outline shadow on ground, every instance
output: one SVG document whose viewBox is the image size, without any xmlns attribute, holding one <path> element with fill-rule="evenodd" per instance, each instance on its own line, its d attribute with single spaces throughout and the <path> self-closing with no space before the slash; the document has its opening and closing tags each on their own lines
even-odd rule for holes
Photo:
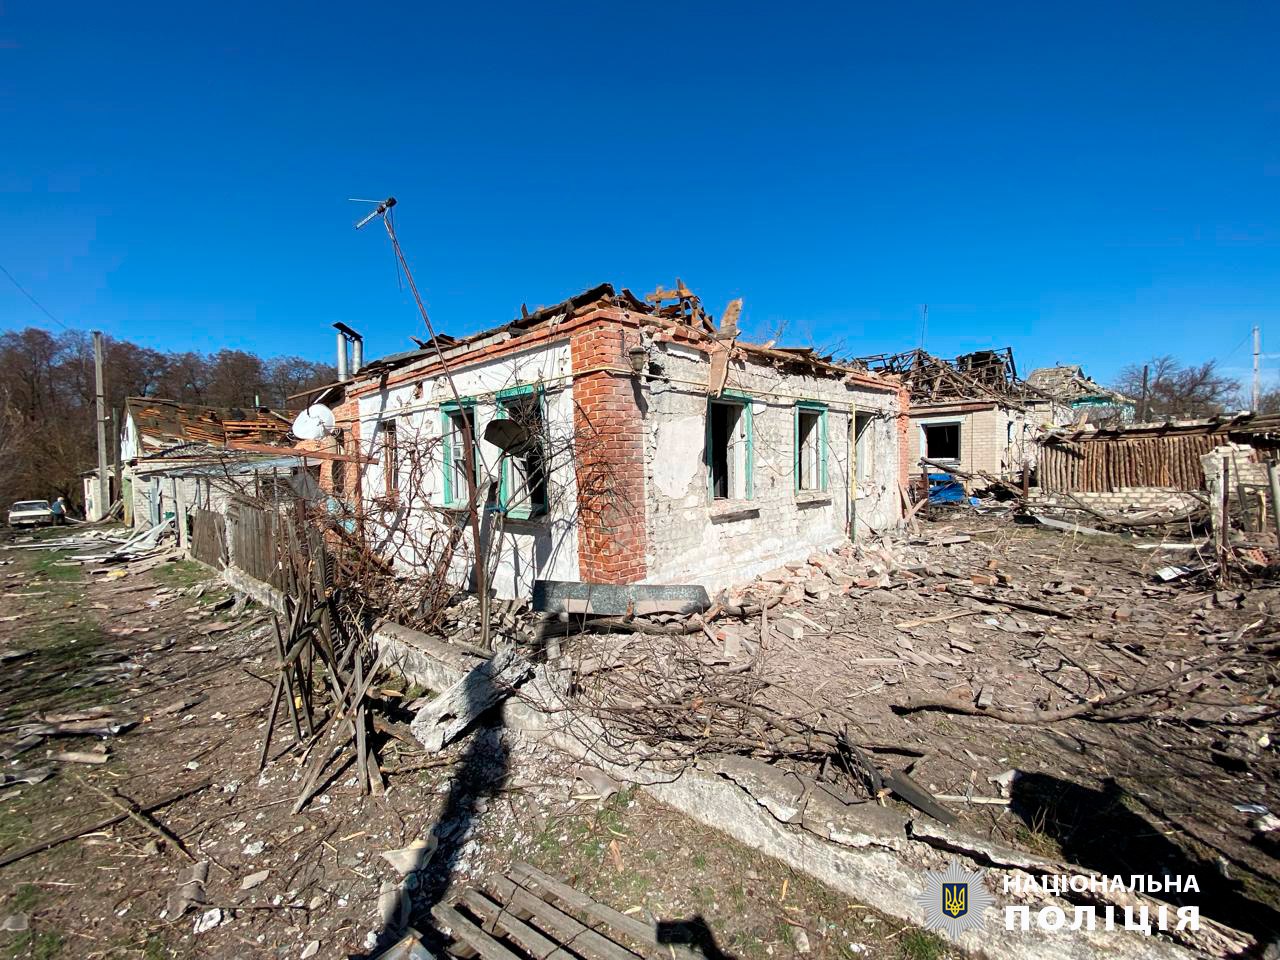
<svg viewBox="0 0 1280 960">
<path fill-rule="evenodd" d="M 375 958 L 400 938 L 404 930 L 403 919 L 421 933 L 424 944 L 442 954 L 447 940 L 436 928 L 431 913 L 433 907 L 443 900 L 453 881 L 484 799 L 495 796 L 507 776 L 511 763 L 502 734 L 500 708 L 493 708 L 486 712 L 479 720 L 458 763 L 442 807 L 431 833 L 436 842 L 433 854 L 424 850 L 423 859 L 430 858 L 421 869 L 414 872 L 384 913 L 382 930 L 374 947 L 363 957 Z"/>
<path fill-rule="evenodd" d="M 1215 859 L 1205 859 L 1170 839 L 1159 827 L 1134 811 L 1135 802 L 1113 779 L 1106 780 L 1101 790 L 1089 788 L 1054 776 L 1028 772 L 1015 779 L 1012 789 L 1012 809 L 1023 820 L 1033 840 L 1038 836 L 1053 841 L 1067 861 L 1106 876 L 1121 875 L 1126 883 L 1131 875 L 1195 877 L 1201 892 L 1151 894 L 1155 899 L 1176 905 L 1198 905 L 1201 915 L 1248 933 L 1263 943 L 1272 941 L 1280 930 L 1280 915 L 1271 905 L 1251 897 L 1253 893 L 1241 880 L 1228 875 Z"/>
<path fill-rule="evenodd" d="M 697 915 L 687 920 L 671 921 L 662 920 L 656 923 L 656 940 L 659 945 L 683 945 L 692 948 L 708 960 L 734 960 L 733 956 L 724 952 L 718 945 L 710 927 L 701 915 Z"/>
</svg>

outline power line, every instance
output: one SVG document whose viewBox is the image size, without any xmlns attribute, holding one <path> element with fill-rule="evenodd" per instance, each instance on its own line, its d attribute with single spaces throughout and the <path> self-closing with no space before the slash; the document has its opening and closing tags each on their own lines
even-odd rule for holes
<svg viewBox="0 0 1280 960">
<path fill-rule="evenodd" d="M 1253 333 L 1251 328 L 1241 339 L 1237 345 L 1223 358 L 1223 362 L 1229 361 L 1249 339 Z"/>
<path fill-rule="evenodd" d="M 59 326 L 68 332 L 72 332 L 71 328 L 57 318 L 34 297 L 31 293 L 27 291 L 11 273 L 0 263 L 0 270 L 24 296 L 52 321 Z"/>
</svg>

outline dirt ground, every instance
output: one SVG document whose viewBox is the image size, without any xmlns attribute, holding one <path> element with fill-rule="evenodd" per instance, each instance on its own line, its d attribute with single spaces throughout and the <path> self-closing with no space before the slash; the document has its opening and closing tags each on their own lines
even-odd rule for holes
<svg viewBox="0 0 1280 960">
<path fill-rule="evenodd" d="M 931 540 L 970 533 L 972 539 L 928 560 L 953 572 L 999 577 L 1000 582 L 982 591 L 967 585 L 963 591 L 1041 603 L 1069 615 L 1059 618 L 1012 609 L 996 612 L 957 599 L 935 575 L 897 589 L 866 591 L 820 611 L 834 631 L 796 644 L 785 670 L 801 669 L 798 659 L 823 651 L 830 665 L 822 692 L 854 707 L 869 735 L 886 742 L 917 745 L 926 752 L 911 774 L 936 794 L 999 797 L 996 777 L 1015 769 L 1008 807 L 949 802 L 966 831 L 1104 873 L 1196 874 L 1204 893 L 1196 899 L 1204 914 L 1268 942 L 1280 931 L 1280 880 L 1272 831 L 1257 831 L 1258 814 L 1239 807 L 1277 809 L 1280 766 L 1275 753 L 1274 660 L 1254 674 L 1218 678 L 1201 697 L 1216 706 L 1170 709 L 1165 715 L 1102 723 L 1081 719 L 1015 726 L 991 718 L 894 709 L 909 697 L 958 691 L 969 701 L 988 696 L 994 705 L 1052 709 L 1162 679 L 1245 633 L 1266 635 L 1280 612 L 1280 590 L 1265 582 L 1223 589 L 1195 581 L 1162 583 L 1152 574 L 1159 567 L 1188 560 L 1187 551 L 1138 550 L 1128 539 L 1088 537 L 966 516 L 929 526 Z M 969 610 L 954 619 L 903 628 L 899 624 Z M 893 655 L 898 664 L 864 664 L 858 660 Z M 912 662 L 920 652 L 936 663 Z"/>
<path fill-rule="evenodd" d="M 232 614 L 229 597 L 202 567 L 182 561 L 119 577 L 106 568 L 61 565 L 62 553 L 24 550 L 0 553 L 0 750 L 11 748 L 34 719 L 106 706 L 117 721 L 134 724 L 112 736 L 51 737 L 4 761 L 3 773 L 53 768 L 45 781 L 0 788 L 0 856 L 116 815 L 120 797 L 145 805 L 164 795 L 193 788 L 191 795 L 155 811 L 153 824 L 130 818 L 0 868 L 0 956 L 9 958 L 320 957 L 365 956 L 375 952 L 383 911 L 395 912 L 395 900 L 379 898 L 399 877 L 380 854 L 436 832 L 444 838 L 434 858 L 414 881 L 413 920 L 420 921 L 445 884 L 478 881 L 516 860 L 528 861 L 632 916 L 705 921 L 724 955 L 742 957 L 859 957 L 934 960 L 952 955 L 940 939 L 868 910 L 630 790 L 603 798 L 575 783 L 575 770 L 506 731 L 485 728 L 451 749 L 449 766 L 428 767 L 408 736 L 404 703 L 419 693 L 388 676 L 377 690 L 388 724 L 380 751 L 391 789 L 385 798 L 363 798 L 349 769 L 338 769 L 312 804 L 291 815 L 307 750 L 292 743 L 285 717 L 262 772 L 258 757 L 274 675 L 274 654 L 266 615 L 254 607 Z M 209 863 L 201 902 L 183 911 L 178 881 L 195 860 Z M 107 750 L 105 764 L 54 761 L 52 754 Z M 930 778 L 950 788 L 955 774 L 938 766 Z"/>
<path fill-rule="evenodd" d="M 859 581 L 851 586 L 793 600 L 772 610 L 754 667 L 773 682 L 778 709 L 796 716 L 833 707 L 852 719 L 857 741 L 918 749 L 910 776 L 945 801 L 965 832 L 1106 874 L 1196 875 L 1202 894 L 1190 898 L 1203 914 L 1269 943 L 1280 933 L 1277 838 L 1276 668 L 1269 643 L 1280 608 L 1280 589 L 1267 579 L 1225 586 L 1190 578 L 1162 582 L 1154 571 L 1196 557 L 1186 549 L 1138 549 L 1161 541 L 1064 533 L 965 512 L 926 522 L 917 541 L 854 549 L 834 565 Z M 1107 723 L 1075 718 L 1019 724 L 943 711 L 902 709 L 911 699 L 956 697 L 961 703 L 1047 712 L 1173 677 L 1198 658 L 1241 649 L 1242 637 L 1258 640 L 1249 670 L 1230 668 L 1198 689 L 1196 706 L 1176 705 Z M 696 642 L 709 662 L 722 655 L 717 637 L 657 638 L 656 644 Z M 883 766 L 906 767 L 908 759 L 881 755 Z M 1001 604 L 1001 600 L 1044 608 L 1041 613 Z M 819 576 L 812 566 L 791 576 Z"/>
</svg>

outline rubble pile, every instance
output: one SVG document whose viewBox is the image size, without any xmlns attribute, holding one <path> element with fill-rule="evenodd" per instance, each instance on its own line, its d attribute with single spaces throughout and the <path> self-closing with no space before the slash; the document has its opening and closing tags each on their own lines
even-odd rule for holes
<svg viewBox="0 0 1280 960">
<path fill-rule="evenodd" d="M 128 564 L 130 572 L 140 572 L 178 556 L 176 537 L 172 518 L 167 518 L 152 526 L 131 533 L 114 530 L 97 529 L 86 525 L 84 530 L 66 537 L 41 539 L 34 537 L 23 538 L 5 546 L 5 550 L 73 550 L 80 551 L 53 562 L 55 566 L 114 566 Z M 155 561 L 148 564 L 138 564 L 144 560 Z"/>
<path fill-rule="evenodd" d="M 804 561 L 790 562 L 763 574 L 753 583 L 741 589 L 728 591 L 723 605 L 730 610 L 777 604 L 800 605 L 808 598 L 820 601 L 859 590 L 891 588 L 894 584 L 916 581 L 927 568 L 921 553 L 911 543 L 882 540 L 880 545 L 846 544 L 831 553 L 814 552 Z M 968 537 L 961 537 L 955 542 L 965 542 Z"/>
</svg>

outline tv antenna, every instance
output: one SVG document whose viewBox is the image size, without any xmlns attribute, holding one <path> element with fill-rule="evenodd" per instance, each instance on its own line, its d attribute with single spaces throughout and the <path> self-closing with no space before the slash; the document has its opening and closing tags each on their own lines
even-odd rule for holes
<svg viewBox="0 0 1280 960">
<path fill-rule="evenodd" d="M 396 235 L 390 212 L 397 202 L 394 196 L 378 203 L 377 208 L 356 224 L 354 229 L 359 230 L 377 218 L 381 217 L 398 262 L 405 275 L 410 289 L 455 402 L 459 405 L 466 425 L 463 435 L 463 455 L 466 462 L 477 463 L 485 475 L 492 475 L 482 451 L 477 451 L 474 446 L 475 431 L 472 411 L 463 404 L 452 373 Z M 490 636 L 488 570 L 484 546 L 480 531 L 478 515 L 482 507 L 477 469 L 466 470 L 469 502 L 469 518 L 474 548 L 473 577 L 480 602 L 481 646 L 488 647 Z"/>
</svg>

